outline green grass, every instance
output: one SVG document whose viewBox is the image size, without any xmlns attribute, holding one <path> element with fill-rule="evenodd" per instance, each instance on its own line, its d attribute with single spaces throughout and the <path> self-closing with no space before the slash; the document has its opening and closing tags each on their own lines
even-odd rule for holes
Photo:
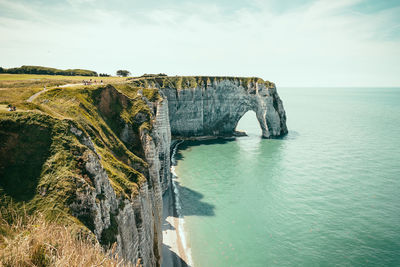
<svg viewBox="0 0 400 267">
<path fill-rule="evenodd" d="M 136 197 L 140 188 L 147 181 L 148 168 L 140 138 L 141 132 L 145 129 L 151 132 L 154 115 L 147 104 L 138 93 L 139 88 L 152 101 L 162 100 L 156 89 L 143 89 L 120 83 L 109 86 L 81 86 L 62 88 L 51 88 L 39 96 L 31 104 L 23 101 L 33 89 L 21 88 L 22 95 L 10 95 L 14 103 L 18 101 L 17 112 L 6 112 L 6 104 L 0 105 L 0 172 L 2 179 L 0 183 L 0 206 L 9 206 L 20 213 L 40 211 L 49 219 L 69 224 L 77 224 L 93 230 L 91 218 L 76 218 L 72 216 L 69 205 L 75 201 L 76 192 L 80 190 L 82 181 L 93 187 L 84 167 L 87 148 L 70 130 L 71 124 L 83 131 L 84 135 L 89 136 L 101 158 L 101 162 L 109 177 L 111 185 L 120 199 L 132 199 Z M 106 245 L 114 241 L 115 229 L 112 227 L 104 233 L 102 240 Z M 131 140 L 125 143 L 121 139 L 121 133 L 128 124 L 131 130 Z M 0 96 L 0 102 L 7 102 Z M 6 90 L 16 90 L 14 87 Z"/>
<path fill-rule="evenodd" d="M 138 139 L 139 137 L 139 129 L 146 121 L 149 122 L 152 115 L 149 108 L 144 101 L 138 98 L 132 99 L 121 93 L 109 86 L 103 87 L 94 87 L 55 89 L 47 92 L 39 97 L 36 102 L 41 104 L 44 108 L 53 111 L 58 117 L 72 119 L 91 137 L 99 153 L 102 157 L 102 162 L 112 181 L 117 193 L 122 193 L 128 196 L 137 194 L 138 185 L 145 181 L 145 176 L 130 166 L 135 166 L 141 170 L 147 169 L 147 164 L 141 151 L 140 139 L 136 146 L 128 148 L 129 144 L 124 144 L 120 138 L 122 130 L 126 124 L 130 124 Z M 136 118 L 138 114 L 144 114 L 145 121 L 138 121 Z"/>
<path fill-rule="evenodd" d="M 64 215 L 68 214 L 67 204 L 73 196 L 74 188 L 74 179 L 80 176 L 77 166 L 77 158 L 71 153 L 79 147 L 79 142 L 69 132 L 69 124 L 65 121 L 61 121 L 46 115 L 24 112 L 16 112 L 0 114 L 0 128 L 4 143 L 0 150 L 1 157 L 0 166 L 3 178 L 0 188 L 0 200 L 1 206 L 11 205 L 17 210 L 23 208 L 29 213 L 39 210 L 45 213 L 48 217 L 53 219 L 58 217 L 71 220 Z"/>
<path fill-rule="evenodd" d="M 227 79 L 238 82 L 244 86 L 255 83 L 273 84 L 258 78 L 202 77 L 198 76 L 188 77 L 178 77 L 156 76 L 129 79 L 110 77 L 95 77 L 113 85 L 80 86 L 61 88 L 55 86 L 67 83 L 77 83 L 89 77 L 63 76 L 21 75 L 0 74 L 0 206 L 8 207 L 20 213 L 33 213 L 40 210 L 48 219 L 92 229 L 92 218 L 81 217 L 77 218 L 73 216 L 69 205 L 76 200 L 76 193 L 82 189 L 82 183 L 89 187 L 93 187 L 92 181 L 84 167 L 89 152 L 88 147 L 82 144 L 81 137 L 76 137 L 70 130 L 71 126 L 78 128 L 92 141 L 102 164 L 119 199 L 127 199 L 131 200 L 137 196 L 140 189 L 148 178 L 148 164 L 145 158 L 140 136 L 145 132 L 151 132 L 154 119 L 153 109 L 148 106 L 148 101 L 157 102 L 162 100 L 158 88 L 171 88 L 179 90 L 201 86 Z M 104 232 L 103 243 L 109 244 L 115 241 L 115 225 Z M 31 95 L 42 90 L 44 85 L 48 88 L 31 103 L 25 102 Z M 8 112 L 6 108 L 7 104 L 17 105 L 17 112 Z M 122 133 L 129 128 L 129 140 L 122 140 Z M 96 198 L 100 201 L 103 195 L 99 194 Z"/>
<path fill-rule="evenodd" d="M 90 80 L 99 82 L 102 80 L 104 84 L 121 84 L 127 82 L 127 78 L 117 77 L 98 77 L 76 76 L 41 75 L 29 74 L 0 74 L 0 105 L 6 105 L 10 104 L 16 106 L 20 110 L 38 110 L 38 107 L 26 103 L 27 99 L 34 94 L 44 89 L 44 86 L 49 89 L 68 84 L 77 84 L 82 83 L 82 80 Z M 96 88 L 96 85 L 92 86 Z M 78 89 L 77 85 L 76 89 Z"/>
</svg>

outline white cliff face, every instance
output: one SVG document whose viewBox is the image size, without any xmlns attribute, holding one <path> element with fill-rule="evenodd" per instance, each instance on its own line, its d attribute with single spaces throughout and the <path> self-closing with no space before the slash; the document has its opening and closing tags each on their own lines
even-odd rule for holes
<svg viewBox="0 0 400 267">
<path fill-rule="evenodd" d="M 135 263 L 140 258 L 143 266 L 161 266 L 161 257 L 162 235 L 161 229 L 162 211 L 162 196 L 163 190 L 166 190 L 170 182 L 170 158 L 169 153 L 171 138 L 168 117 L 168 106 L 167 101 L 163 101 L 156 104 L 156 111 L 154 124 L 151 132 L 144 130 L 140 133 L 146 159 L 149 165 L 148 170 L 149 174 L 148 181 L 140 187 L 139 195 L 133 201 L 123 200 L 123 208 L 118 211 L 117 220 L 118 224 L 117 247 L 119 253 L 123 258 Z"/>
<path fill-rule="evenodd" d="M 132 199 L 117 196 L 101 163 L 100 158 L 89 136 L 75 126 L 71 126 L 70 130 L 86 148 L 83 153 L 84 163 L 84 168 L 90 179 L 90 183 L 82 179 L 77 186 L 76 199 L 70 206 L 74 216 L 81 220 L 95 235 L 100 242 L 117 242 L 116 252 L 125 260 L 135 264 L 140 257 L 143 266 L 161 266 L 162 234 L 161 230 L 162 214 L 162 195 L 171 185 L 170 158 L 171 135 L 178 137 L 223 136 L 233 135 L 238 122 L 245 113 L 250 110 L 255 111 L 262 131 L 263 137 L 268 138 L 280 136 L 287 133 L 285 110 L 274 86 L 268 87 L 268 83 L 250 83 L 243 86 L 241 79 L 226 79 L 211 79 L 209 83 L 193 88 L 178 90 L 174 88 L 164 87 L 159 91 L 164 100 L 156 102 L 146 102 L 154 113 L 151 130 L 144 129 L 135 134 L 132 124 L 126 124 L 120 133 L 120 137 L 127 147 L 141 145 L 148 165 L 148 170 L 142 166 L 134 167 L 147 175 L 147 181 L 139 186 L 139 194 Z M 137 120 L 142 121 L 139 116 Z"/>
<path fill-rule="evenodd" d="M 240 79 L 231 79 L 227 78 L 219 81 L 215 79 L 208 83 L 202 86 L 180 90 L 173 88 L 162 88 L 163 93 L 167 96 L 169 104 L 169 115 L 172 135 L 178 137 L 205 136 L 220 136 L 233 135 L 238 122 L 245 113 L 250 110 L 254 110 L 262 130 L 262 137 L 267 138 L 280 136 L 287 133 L 286 121 L 286 117 L 282 102 L 277 94 L 275 86 L 271 87 L 267 87 L 265 83 L 257 83 L 253 82 L 248 85 L 243 85 Z"/>
<path fill-rule="evenodd" d="M 89 137 L 85 135 L 82 131 L 71 125 L 70 131 L 88 148 L 83 153 L 83 158 L 85 158 L 84 167 L 93 185 L 90 185 L 83 179 L 79 181 L 78 190 L 76 193 L 76 200 L 70 206 L 75 216 L 85 223 L 86 223 L 88 227 L 96 236 L 98 240 L 101 240 L 103 231 L 111 226 L 111 215 L 115 213 L 118 207 L 118 203 L 114 189 L 112 188 L 107 174 L 101 164 L 99 155 L 96 152 L 93 144 Z"/>
<path fill-rule="evenodd" d="M 169 188 L 171 181 L 171 175 L 170 171 L 171 165 L 170 153 L 171 141 L 171 131 L 169 118 L 168 101 L 166 97 L 163 98 L 165 99 L 157 104 L 156 113 L 156 119 L 154 125 L 154 136 L 156 140 L 155 144 L 157 149 L 158 157 L 160 164 L 160 175 L 159 175 L 163 193 Z"/>
<path fill-rule="evenodd" d="M 148 239 L 152 240 L 154 246 L 148 247 L 145 251 L 142 247 L 143 252 L 147 258 L 155 258 L 157 262 L 152 262 L 149 266 L 157 266 L 161 264 L 162 232 L 161 228 L 162 216 L 162 194 L 168 187 L 171 181 L 170 170 L 170 146 L 171 142 L 170 127 L 168 117 L 168 102 L 165 98 L 163 101 L 156 103 L 156 110 L 155 119 L 151 133 L 148 133 L 145 129 L 141 133 L 141 137 L 146 159 L 149 165 L 149 184 L 148 188 L 142 186 L 140 194 L 146 196 L 141 198 L 142 205 L 147 205 L 148 209 L 148 213 L 143 213 L 142 226 L 145 227 L 142 242 Z M 152 223 L 152 229 L 143 224 Z M 146 242 L 142 245 L 145 245 L 150 242 Z"/>
<path fill-rule="evenodd" d="M 170 144 L 171 140 L 168 113 L 168 104 L 167 99 L 154 104 L 156 112 L 153 128 L 150 132 L 146 130 L 141 131 L 140 138 L 148 165 L 148 180 L 140 186 L 139 194 L 132 200 L 117 198 L 115 192 L 110 183 L 108 176 L 100 162 L 100 157 L 97 153 L 91 139 L 73 125 L 70 130 L 87 148 L 84 153 L 85 162 L 84 167 L 93 184 L 89 184 L 83 179 L 77 187 L 76 200 L 69 206 L 75 216 L 85 223 L 88 228 L 93 231 L 99 241 L 117 242 L 116 252 L 125 260 L 136 263 L 140 257 L 143 266 L 161 266 L 161 257 L 162 235 L 161 229 L 162 211 L 162 194 L 168 187 L 170 183 Z M 127 131 L 123 131 L 122 135 L 128 135 Z"/>
</svg>

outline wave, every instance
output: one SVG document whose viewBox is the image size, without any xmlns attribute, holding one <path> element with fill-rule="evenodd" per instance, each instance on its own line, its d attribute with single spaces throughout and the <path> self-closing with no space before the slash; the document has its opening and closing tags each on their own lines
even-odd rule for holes
<svg viewBox="0 0 400 267">
<path fill-rule="evenodd" d="M 187 261 L 188 266 L 193 266 L 193 263 L 191 253 L 191 249 L 188 247 L 184 228 L 184 222 L 185 224 L 184 218 L 182 215 L 182 208 L 180 200 L 180 195 L 179 190 L 177 185 L 177 181 L 178 177 L 175 171 L 175 167 L 177 163 L 175 158 L 176 152 L 177 154 L 178 146 L 184 141 L 178 141 L 173 148 L 173 150 L 171 156 L 171 168 L 172 180 L 172 184 L 174 195 L 175 210 L 177 215 L 179 219 L 179 223 L 177 229 L 176 230 L 180 238 L 185 254 Z"/>
</svg>

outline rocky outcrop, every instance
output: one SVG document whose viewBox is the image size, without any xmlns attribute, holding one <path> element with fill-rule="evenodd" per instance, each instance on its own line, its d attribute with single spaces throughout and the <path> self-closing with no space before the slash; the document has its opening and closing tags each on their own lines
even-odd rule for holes
<svg viewBox="0 0 400 267">
<path fill-rule="evenodd" d="M 83 124 L 71 121 L 66 132 L 78 140 L 73 155 L 82 164 L 76 167 L 83 169 L 76 177 L 72 203 L 68 202 L 71 213 L 90 229 L 99 241 L 107 247 L 116 242 L 116 252 L 125 260 L 135 264 L 140 258 L 143 266 L 161 266 L 162 236 L 161 228 L 162 218 L 162 195 L 171 185 L 170 160 L 171 135 L 176 137 L 229 136 L 235 135 L 235 129 L 240 118 L 249 110 L 255 111 L 261 128 L 263 137 L 268 138 L 280 136 L 287 132 L 285 111 L 274 84 L 254 78 L 195 77 L 195 83 L 176 83 L 183 78 L 176 77 L 175 82 L 171 82 L 172 77 L 164 77 L 158 80 L 144 78 L 145 82 L 137 92 L 137 86 L 118 90 L 111 85 L 86 94 L 94 98 L 87 98 L 86 104 L 78 103 L 85 115 L 78 118 Z M 116 184 L 121 177 L 110 172 L 110 167 L 106 164 L 132 168 L 131 173 L 134 177 L 129 176 L 125 182 L 134 184 L 136 191 L 129 187 L 128 194 Z M 111 159 L 104 156 L 111 154 L 117 162 L 108 163 L 105 159 Z M 96 120 L 103 121 L 101 125 L 91 128 Z M 142 180 L 137 180 L 136 173 L 140 173 Z M 110 154 L 103 154 L 108 149 Z"/>
<path fill-rule="evenodd" d="M 86 143 L 88 148 L 84 152 L 82 156 L 85 159 L 84 168 L 90 178 L 91 184 L 87 183 L 84 179 L 77 181 L 77 190 L 74 202 L 70 206 L 74 216 L 81 220 L 94 233 L 98 240 L 102 240 L 106 231 L 112 227 L 112 223 L 113 215 L 117 212 L 118 202 L 114 191 L 111 185 L 106 172 L 100 162 L 99 156 L 93 148 L 93 144 L 88 137 L 84 135 L 82 131 L 72 126 L 71 130 L 77 137 L 81 139 L 82 144 Z"/>
<path fill-rule="evenodd" d="M 170 144 L 171 140 L 168 113 L 168 103 L 166 99 L 155 103 L 148 102 L 152 110 L 155 111 L 152 130 L 145 129 L 140 130 L 140 140 L 148 166 L 148 174 L 147 181 L 140 186 L 139 194 L 132 199 L 117 197 L 106 172 L 101 164 L 100 155 L 96 152 L 95 147 L 89 137 L 81 130 L 74 126 L 69 129 L 86 148 L 83 153 L 85 170 L 91 181 L 91 185 L 83 180 L 77 185 L 76 199 L 70 206 L 74 216 L 81 220 L 94 234 L 101 243 L 110 245 L 116 241 L 116 251 L 124 260 L 136 263 L 140 257 L 143 266 L 161 266 L 161 257 L 162 235 L 161 229 L 162 211 L 162 192 L 168 188 L 170 181 Z M 123 136 L 129 134 L 130 130 L 121 132 Z M 124 128 L 130 129 L 132 127 L 128 126 Z M 129 140 L 126 136 L 122 138 Z"/>
<path fill-rule="evenodd" d="M 153 128 L 151 132 L 144 130 L 141 133 L 141 137 L 146 159 L 149 165 L 149 183 L 148 187 L 142 187 L 140 192 L 141 198 L 141 203 L 144 208 L 143 210 L 148 212 L 142 212 L 142 228 L 144 228 L 144 232 L 141 239 L 141 248 L 143 252 L 143 257 L 150 258 L 155 260 L 149 265 L 144 264 L 144 266 L 159 266 L 161 263 L 161 258 L 162 234 L 161 230 L 162 212 L 162 194 L 168 187 L 171 181 L 170 170 L 170 142 L 171 144 L 170 128 L 168 118 L 168 104 L 166 98 L 162 101 L 152 104 L 155 112 L 155 119 L 153 123 Z M 151 242 L 153 246 L 148 246 Z M 151 222 L 150 227 L 147 223 Z M 151 209 L 145 209 L 146 207 Z M 145 250 L 142 248 L 148 248 Z"/>
<path fill-rule="evenodd" d="M 92 213 L 94 224 L 93 231 L 99 240 L 114 234 L 118 252 L 124 259 L 135 263 L 140 258 L 144 266 L 160 266 L 161 260 L 162 232 L 161 234 L 162 195 L 170 186 L 171 182 L 170 169 L 170 156 L 171 134 L 176 137 L 229 136 L 235 135 L 235 129 L 240 118 L 249 110 L 255 111 L 264 138 L 278 137 L 287 133 L 286 118 L 282 103 L 278 95 L 274 84 L 257 80 L 244 80 L 240 78 L 217 78 L 207 77 L 203 83 L 198 83 L 194 86 L 185 88 L 179 88 L 171 83 L 165 87 L 165 77 L 163 84 L 159 81 L 142 88 L 158 88 L 163 100 L 150 102 L 142 95 L 143 91 L 139 90 L 138 96 L 142 97 L 150 108 L 153 118 L 151 130 L 144 128 L 139 131 L 140 145 L 148 165 L 147 176 L 147 182 L 140 186 L 139 193 L 133 200 L 123 199 L 116 199 L 106 175 L 99 162 L 96 158 L 96 151 L 88 138 L 81 137 L 81 142 L 92 151 L 85 166 L 92 179 L 99 180 L 94 183 L 96 190 L 84 193 L 80 198 L 82 210 Z M 131 151 L 137 145 L 138 133 L 134 131 L 134 125 L 126 123 L 120 134 L 120 138 L 128 148 L 132 146 Z M 108 86 L 108 94 L 118 96 L 119 101 L 127 102 L 126 96 Z M 135 121 L 142 121 L 138 115 Z M 99 202 L 98 194 L 102 196 Z M 111 111 L 104 110 L 103 114 Z"/>
<path fill-rule="evenodd" d="M 240 119 L 247 111 L 252 110 L 255 112 L 262 131 L 262 136 L 265 138 L 277 137 L 287 133 L 286 121 L 286 117 L 282 102 L 278 95 L 274 84 L 267 82 L 248 81 L 240 78 L 227 78 L 223 79 L 215 77 L 209 77 L 203 84 L 196 84 L 196 87 L 181 89 L 180 90 L 174 87 L 167 86 L 161 89 L 168 99 L 169 105 L 169 115 L 172 135 L 176 137 L 209 136 L 229 136 L 234 135 L 237 124 Z"/>
<path fill-rule="evenodd" d="M 162 188 L 163 193 L 168 189 L 171 182 L 170 164 L 171 160 L 170 158 L 171 136 L 171 130 L 170 125 L 168 105 L 168 99 L 164 96 L 162 101 L 152 104 L 153 108 L 155 111 L 155 120 L 153 126 L 153 135 L 155 150 L 152 154 L 146 152 L 146 157 L 149 163 L 157 164 L 156 169 L 159 169 L 159 173 L 160 181 Z M 154 160 L 158 163 L 153 163 Z"/>
</svg>

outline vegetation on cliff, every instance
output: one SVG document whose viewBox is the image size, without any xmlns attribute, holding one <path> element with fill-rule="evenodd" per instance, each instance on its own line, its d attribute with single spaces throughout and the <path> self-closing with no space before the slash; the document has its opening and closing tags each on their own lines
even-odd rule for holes
<svg viewBox="0 0 400 267">
<path fill-rule="evenodd" d="M 88 147 L 81 138 L 89 138 L 109 178 L 111 184 L 122 206 L 124 199 L 133 199 L 138 193 L 141 186 L 148 178 L 148 167 L 141 142 L 141 132 L 152 130 L 155 109 L 152 103 L 162 100 L 156 89 L 140 89 L 120 82 L 124 80 L 118 79 L 114 85 L 61 87 L 54 86 L 50 87 L 46 79 L 47 89 L 31 103 L 24 102 L 30 95 L 43 89 L 37 88 L 43 84 L 44 80 L 19 80 L 15 82 L 8 80 L 0 81 L 0 103 L 0 183 L 0 206 L 13 210 L 18 216 L 41 213 L 46 221 L 58 224 L 74 227 L 89 235 L 94 235 L 87 229 L 94 230 L 90 218 L 74 217 L 71 208 L 77 194 L 85 186 L 94 187 L 92 179 L 85 168 Z M 115 239 L 114 225 L 105 230 L 100 241 L 104 245 L 111 245 Z M 127 143 L 122 137 L 128 126 L 131 139 Z M 5 109 L 7 104 L 17 105 L 17 111 L 10 112 Z M 76 135 L 71 129 L 82 132 L 81 136 Z M 98 194 L 96 201 L 102 201 L 102 194 Z M 62 77 L 63 82 L 69 83 L 68 77 Z M 6 237 L 6 233 L 2 229 L 0 236 Z M 18 221 L 10 220 L 8 225 L 12 225 Z M 10 228 L 11 226 L 4 226 L 0 229 Z M 61 80 L 54 80 L 55 84 Z"/>
<path fill-rule="evenodd" d="M 32 95 L 46 88 L 49 89 L 53 87 L 77 84 L 81 84 L 83 80 L 87 80 L 89 77 L 79 76 L 67 76 L 45 75 L 17 74 L 0 74 L 0 111 L 5 109 L 3 105 L 11 104 L 24 109 L 37 109 L 40 107 L 33 103 L 25 102 Z M 127 79 L 122 77 L 101 77 L 96 81 L 103 81 L 104 84 L 108 83 L 115 84 L 125 83 Z M 90 86 L 94 87 L 95 85 Z"/>
<path fill-rule="evenodd" d="M 202 87 L 206 87 L 215 83 L 216 82 L 220 82 L 224 80 L 230 80 L 239 84 L 246 88 L 253 85 L 258 84 L 263 84 L 267 87 L 275 87 L 275 84 L 269 81 L 264 81 L 263 79 L 256 77 L 236 77 L 218 76 L 214 77 L 210 76 L 166 76 L 161 74 L 159 75 L 148 75 L 137 78 L 130 78 L 132 85 L 137 87 L 152 88 L 171 88 L 179 90 L 191 88 Z"/>
<path fill-rule="evenodd" d="M 25 180 L 40 179 L 46 175 L 42 166 L 52 157 L 61 158 L 56 162 L 64 170 L 74 170 L 77 166 L 79 159 L 73 160 L 74 150 L 74 145 L 80 146 L 68 127 L 75 124 L 89 136 L 94 144 L 116 192 L 130 197 L 138 193 L 138 187 L 145 179 L 147 166 L 140 142 L 139 130 L 145 128 L 150 130 L 153 113 L 142 98 L 131 99 L 110 86 L 91 88 L 86 87 L 74 88 L 55 88 L 40 96 L 29 112 L 24 111 L 9 113 L 0 113 L 0 128 L 4 145 L 1 150 L 2 160 L 2 168 L 5 179 L 1 183 L 3 190 L 7 187 L 6 195 L 19 197 L 23 190 L 12 182 L 7 182 L 7 177 L 20 177 L 22 183 L 27 184 Z M 130 151 L 120 138 L 125 124 L 133 125 L 133 131 L 137 139 L 136 145 L 130 145 Z M 34 198 L 36 189 L 33 183 L 29 188 L 30 199 Z M 57 176 L 55 165 L 51 167 L 52 176 Z M 66 153 L 69 155 L 57 156 L 57 153 Z M 13 184 L 20 191 L 14 192 Z M 26 163 L 26 168 L 20 169 Z M 26 170 L 30 175 L 26 176 Z M 42 172 L 37 171 L 42 168 Z"/>
<path fill-rule="evenodd" d="M 92 175 L 84 165 L 94 153 L 104 169 L 115 192 L 119 208 L 123 208 L 125 200 L 133 200 L 146 181 L 152 186 L 149 180 L 148 165 L 143 151 L 142 134 L 151 132 L 158 102 L 163 101 L 158 88 L 170 88 L 178 90 L 208 85 L 228 79 L 245 87 L 261 83 L 271 87 L 275 84 L 256 78 L 211 77 L 171 77 L 163 75 L 150 75 L 132 79 L 109 77 L 103 78 L 105 85 L 80 85 L 84 77 L 14 74 L 0 74 L 0 207 L 6 207 L 14 212 L 16 216 L 2 215 L 0 229 L 0 245 L 4 252 L 0 257 L 3 263 L 16 264 L 17 257 L 10 257 L 16 247 L 26 245 L 18 231 L 28 231 L 27 240 L 37 240 L 32 229 L 37 223 L 52 230 L 64 224 L 70 233 L 74 229 L 88 238 L 93 238 L 93 218 L 86 214 L 82 216 L 75 214 L 72 207 L 80 200 L 77 196 L 88 188 L 95 188 Z M 21 264 L 31 264 L 37 248 L 41 257 L 52 264 L 57 262 L 50 247 L 43 245 L 44 239 L 40 241 L 32 241 L 25 251 L 27 258 L 22 259 Z M 116 240 L 117 226 L 114 219 L 119 214 L 113 214 L 110 223 L 101 233 L 100 243 L 109 248 Z M 100 204 L 104 197 L 103 192 L 95 192 L 95 201 Z M 7 105 L 17 106 L 17 111 L 7 112 Z M 37 92 L 42 92 L 31 102 L 25 101 Z M 20 223 L 21 216 L 32 216 L 31 219 L 22 220 L 25 224 Z M 52 246 L 61 248 L 62 244 L 49 243 Z M 41 222 L 34 221 L 40 212 Z M 60 87 L 60 85 L 75 84 L 75 86 Z M 87 242 L 81 239 L 73 239 L 78 242 Z"/>
</svg>

